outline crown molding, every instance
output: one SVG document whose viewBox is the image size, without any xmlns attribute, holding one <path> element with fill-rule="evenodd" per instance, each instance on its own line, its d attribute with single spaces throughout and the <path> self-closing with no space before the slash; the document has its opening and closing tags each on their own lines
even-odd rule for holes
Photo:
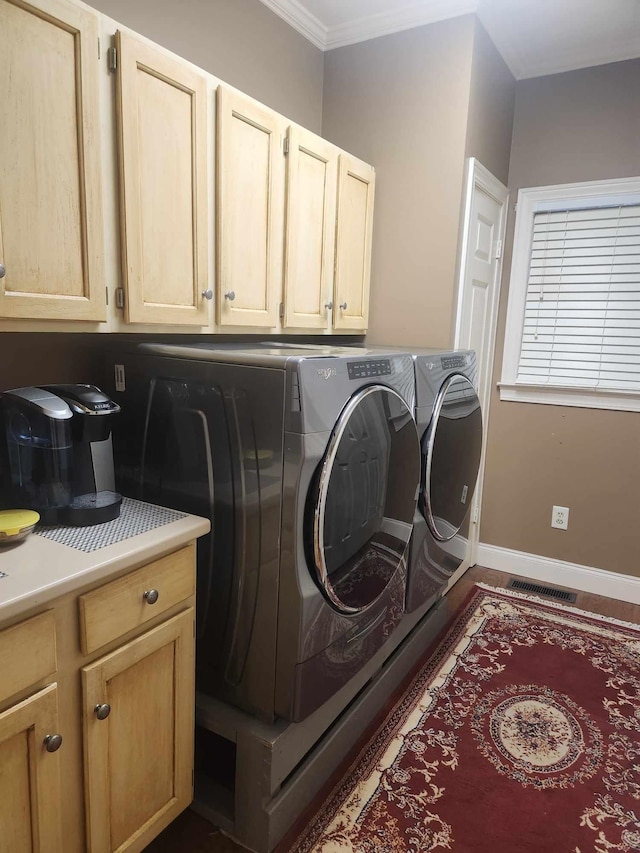
<svg viewBox="0 0 640 853">
<path fill-rule="evenodd" d="M 327 40 L 325 49 L 329 50 L 452 18 L 477 11 L 478 4 L 477 0 L 420 0 L 409 5 L 381 13 L 346 22 L 340 25 L 328 28 Z"/>
<path fill-rule="evenodd" d="M 553 62 L 551 57 L 542 55 L 533 58 L 526 62 L 519 57 L 511 55 L 506 49 L 501 52 L 506 63 L 517 80 L 527 79 L 551 75 L 629 60 L 638 58 L 640 48 L 637 37 L 632 37 L 625 43 L 610 50 L 597 48 L 589 51 L 567 50 L 561 62 Z"/>
<path fill-rule="evenodd" d="M 390 11 L 349 21 L 334 27 L 326 27 L 297 0 L 260 0 L 263 4 L 284 20 L 317 47 L 324 51 L 336 48 L 470 13 L 476 12 L 479 0 L 420 0 Z"/>
<path fill-rule="evenodd" d="M 261 0 L 261 2 L 323 52 L 326 50 L 328 29 L 322 23 L 296 0 Z"/>
</svg>

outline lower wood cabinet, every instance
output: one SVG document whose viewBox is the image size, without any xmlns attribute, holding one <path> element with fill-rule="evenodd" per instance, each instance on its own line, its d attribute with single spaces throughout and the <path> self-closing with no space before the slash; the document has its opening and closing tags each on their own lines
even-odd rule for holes
<svg viewBox="0 0 640 853">
<path fill-rule="evenodd" d="M 191 802 L 194 718 L 194 610 L 190 608 L 92 664 L 82 669 L 84 718 L 85 778 L 88 845 L 89 853 L 105 853 L 143 850 L 152 838 Z"/>
<path fill-rule="evenodd" d="M 108 582 L 72 592 L 51 603 L 47 610 L 0 631 L 0 853 L 139 853 L 192 801 L 195 682 L 195 543 L 183 547 Z"/>
<path fill-rule="evenodd" d="M 10 707 L 0 715 L 0 852 L 5 853 L 64 853 L 61 838 L 61 795 L 59 757 L 58 748 L 61 742 L 58 729 L 57 684 L 51 684 L 28 698 Z"/>
</svg>

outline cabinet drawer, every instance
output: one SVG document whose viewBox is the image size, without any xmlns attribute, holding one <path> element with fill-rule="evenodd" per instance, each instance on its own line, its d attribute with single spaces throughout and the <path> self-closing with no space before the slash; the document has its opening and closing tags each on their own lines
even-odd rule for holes
<svg viewBox="0 0 640 853">
<path fill-rule="evenodd" d="M 82 652 L 88 654 L 132 630 L 191 596 L 195 589 L 195 545 L 191 545 L 138 569 L 127 575 L 79 597 L 80 617 L 80 640 Z"/>
<path fill-rule="evenodd" d="M 0 698 L 9 697 L 37 682 L 54 674 L 57 668 L 55 620 L 53 611 L 48 611 L 0 632 Z"/>
</svg>

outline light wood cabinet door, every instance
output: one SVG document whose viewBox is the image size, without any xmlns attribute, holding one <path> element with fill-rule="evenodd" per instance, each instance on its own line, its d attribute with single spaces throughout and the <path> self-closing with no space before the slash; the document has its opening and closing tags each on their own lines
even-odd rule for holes
<svg viewBox="0 0 640 853">
<path fill-rule="evenodd" d="M 190 608 L 88 666 L 82 669 L 85 749 L 85 782 L 88 853 L 131 853 L 141 850 L 192 801 L 194 710 L 194 609 Z M 105 704 L 110 706 L 110 713 L 102 720 Z"/>
<path fill-rule="evenodd" d="M 128 33 L 118 31 L 116 38 L 118 62 L 117 109 L 119 144 L 121 235 L 125 317 L 126 322 L 207 325 L 209 321 L 208 294 L 207 209 L 207 166 L 206 79 L 189 65 L 169 56 L 160 49 Z"/>
<path fill-rule="evenodd" d="M 338 163 L 338 149 L 323 139 L 300 127 L 291 126 L 288 135 L 285 256 L 284 263 L 284 327 L 327 329 L 331 326 L 332 311 Z"/>
<path fill-rule="evenodd" d="M 216 239 L 217 299 L 217 323 L 222 326 L 275 327 L 278 323 L 278 310 L 282 285 L 282 253 L 284 214 L 284 163 L 283 140 L 284 120 L 276 113 L 222 84 L 217 93 L 216 189 L 217 193 Z"/>
<path fill-rule="evenodd" d="M 98 106 L 98 16 L 87 8 L 61 0 L 0 0 L 0 261 L 6 273 L 0 280 L 0 316 L 10 318 L 106 321 L 100 145 Z"/>
<path fill-rule="evenodd" d="M 334 294 L 334 329 L 367 330 L 368 322 L 371 255 L 375 180 L 375 173 L 373 167 L 346 154 L 341 154 L 339 163 L 338 206 L 336 237 L 336 252 Z"/>
<path fill-rule="evenodd" d="M 0 714 L 0 853 L 62 853 L 60 815 L 60 781 L 58 752 L 48 752 L 45 745 L 46 736 L 58 734 L 57 697 L 57 685 L 53 684 Z"/>
</svg>

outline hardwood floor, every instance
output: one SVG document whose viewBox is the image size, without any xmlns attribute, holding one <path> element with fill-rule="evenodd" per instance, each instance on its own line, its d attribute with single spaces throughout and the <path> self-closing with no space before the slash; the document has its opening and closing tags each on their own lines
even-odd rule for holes
<svg viewBox="0 0 640 853">
<path fill-rule="evenodd" d="M 189 809 L 181 815 L 150 845 L 145 849 L 145 853 L 241 853 L 247 849 L 236 844 L 208 822 Z M 588 593 L 577 591 L 577 599 L 573 607 L 640 625 L 640 606 Z M 505 587 L 510 576 L 504 573 L 475 566 L 467 571 L 447 595 L 453 608 L 464 599 L 473 584 L 480 582 L 496 587 Z"/>
</svg>

